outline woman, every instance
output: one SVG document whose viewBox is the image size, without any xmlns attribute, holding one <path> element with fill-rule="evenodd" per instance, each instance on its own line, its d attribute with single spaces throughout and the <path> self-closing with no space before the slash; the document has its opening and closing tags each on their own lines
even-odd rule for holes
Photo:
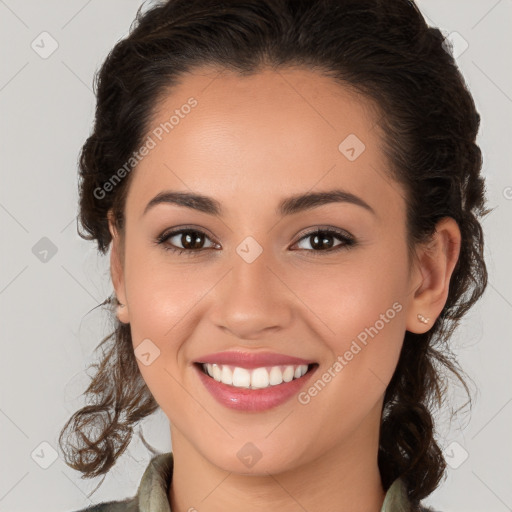
<svg viewBox="0 0 512 512">
<path fill-rule="evenodd" d="M 107 473 L 129 444 L 135 424 L 161 407 L 169 419 L 173 452 L 153 457 L 133 498 L 101 504 L 88 510 L 193 511 L 428 511 L 420 502 L 438 487 L 447 465 L 434 435 L 433 407 L 441 404 L 445 387 L 441 364 L 462 380 L 447 343 L 459 321 L 483 293 L 487 282 L 480 217 L 486 214 L 480 150 L 475 143 L 480 116 L 439 30 L 428 27 L 416 6 L 409 1 L 351 0 L 171 0 L 140 14 L 129 36 L 117 44 L 98 73 L 96 123 L 81 152 L 80 218 L 84 238 L 96 241 L 101 252 L 110 252 L 114 296 L 104 303 L 115 304 L 116 330 L 101 343 L 109 346 L 86 393 L 95 395 L 94 403 L 75 413 L 60 433 L 68 464 L 88 478 Z M 65 434 L 79 438 L 79 444 L 69 442 Z"/>
</svg>

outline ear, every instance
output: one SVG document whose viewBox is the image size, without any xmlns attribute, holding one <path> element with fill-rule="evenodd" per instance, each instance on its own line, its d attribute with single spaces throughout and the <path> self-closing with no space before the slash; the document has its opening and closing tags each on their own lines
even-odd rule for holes
<svg viewBox="0 0 512 512">
<path fill-rule="evenodd" d="M 123 323 L 129 323 L 129 313 L 124 283 L 124 274 L 123 251 L 124 250 L 120 235 L 116 227 L 111 209 L 108 213 L 108 222 L 109 228 L 112 238 L 112 242 L 110 256 L 110 273 L 115 293 L 118 300 L 125 307 L 117 306 L 117 318 Z"/>
<path fill-rule="evenodd" d="M 416 254 L 415 268 L 413 274 L 414 287 L 411 292 L 413 296 L 409 305 L 406 325 L 406 329 L 411 332 L 420 334 L 429 330 L 432 326 L 444 307 L 448 296 L 450 280 L 460 253 L 461 237 L 460 230 L 455 220 L 450 217 L 445 217 L 439 221 L 432 239 L 429 243 L 421 246 Z M 418 313 L 429 320 L 427 324 L 418 319 Z"/>
</svg>

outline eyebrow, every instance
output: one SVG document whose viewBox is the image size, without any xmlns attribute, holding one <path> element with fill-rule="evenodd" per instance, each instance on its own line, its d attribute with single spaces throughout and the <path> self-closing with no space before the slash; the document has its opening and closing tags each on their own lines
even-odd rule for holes
<svg viewBox="0 0 512 512">
<path fill-rule="evenodd" d="M 281 201 L 276 208 L 276 214 L 282 217 L 294 214 L 332 203 L 347 203 L 359 206 L 376 215 L 376 213 L 372 207 L 361 198 L 347 191 L 339 189 L 320 192 L 313 192 L 292 196 Z M 218 216 L 223 216 L 223 209 L 220 203 L 216 200 L 210 197 L 195 193 L 166 190 L 159 193 L 147 204 L 142 215 L 145 215 L 150 209 L 159 204 L 166 203 L 177 205 L 192 209 L 208 214 Z"/>
</svg>

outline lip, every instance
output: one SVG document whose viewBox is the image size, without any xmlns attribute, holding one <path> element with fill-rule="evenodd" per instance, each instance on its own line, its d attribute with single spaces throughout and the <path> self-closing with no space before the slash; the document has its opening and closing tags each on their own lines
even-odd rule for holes
<svg viewBox="0 0 512 512">
<path fill-rule="evenodd" d="M 291 356 L 269 352 L 251 353 L 239 351 L 227 351 L 204 355 L 194 362 L 199 364 L 203 363 L 222 364 L 236 366 L 247 369 L 251 369 L 268 366 L 291 365 L 308 365 L 315 364 L 315 361 L 307 360 Z"/>
<path fill-rule="evenodd" d="M 274 408 L 288 401 L 301 390 L 311 378 L 319 366 L 316 364 L 309 366 L 306 374 L 299 378 L 289 382 L 261 389 L 239 388 L 219 382 L 214 379 L 205 373 L 202 368 L 200 363 L 196 363 L 192 365 L 198 374 L 199 378 L 205 387 L 218 403 L 228 408 L 240 411 L 253 412 L 259 412 Z"/>
</svg>

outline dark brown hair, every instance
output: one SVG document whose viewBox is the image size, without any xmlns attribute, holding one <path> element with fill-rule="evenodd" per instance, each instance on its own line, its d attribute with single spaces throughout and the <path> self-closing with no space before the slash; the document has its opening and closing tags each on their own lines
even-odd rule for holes
<svg viewBox="0 0 512 512">
<path fill-rule="evenodd" d="M 481 296 L 488 282 L 483 255 L 483 236 L 479 218 L 485 215 L 485 186 L 481 174 L 481 151 L 475 142 L 481 118 L 441 31 L 428 26 L 415 3 L 405 0 L 171 0 L 139 12 L 129 35 L 114 46 L 96 77 L 97 107 L 93 131 L 80 152 L 80 222 L 85 231 L 79 233 L 83 238 L 96 241 L 100 252 L 107 253 L 111 239 L 106 214 L 112 209 L 120 232 L 123 228 L 125 198 L 132 173 L 106 193 L 105 183 L 127 162 L 146 134 L 157 102 L 171 92 L 182 73 L 206 64 L 248 75 L 267 68 L 303 67 L 331 77 L 365 96 L 379 106 L 383 148 L 391 164 L 388 174 L 405 188 L 407 205 L 408 248 L 428 240 L 440 219 L 449 216 L 457 221 L 462 237 L 461 252 L 452 276 L 446 305 L 428 333 L 418 334 L 406 332 L 397 368 L 385 393 L 378 462 L 385 490 L 399 476 L 404 480 L 411 503 L 417 505 L 437 487 L 447 467 L 440 447 L 434 438 L 433 407 L 443 405 L 448 383 L 441 369 L 450 370 L 462 383 L 471 401 L 470 393 L 448 342 L 460 319 Z M 116 321 L 115 331 L 100 343 L 109 345 L 86 392 L 93 402 L 75 413 L 62 430 L 59 442 L 66 455 L 66 463 L 89 478 L 107 473 L 131 441 L 134 424 L 159 408 L 139 372 L 133 350 L 129 326 Z M 102 305 L 113 305 L 112 296 Z M 76 435 L 78 443 L 71 443 L 71 435 Z M 62 441 L 68 427 L 71 433 Z"/>
</svg>

